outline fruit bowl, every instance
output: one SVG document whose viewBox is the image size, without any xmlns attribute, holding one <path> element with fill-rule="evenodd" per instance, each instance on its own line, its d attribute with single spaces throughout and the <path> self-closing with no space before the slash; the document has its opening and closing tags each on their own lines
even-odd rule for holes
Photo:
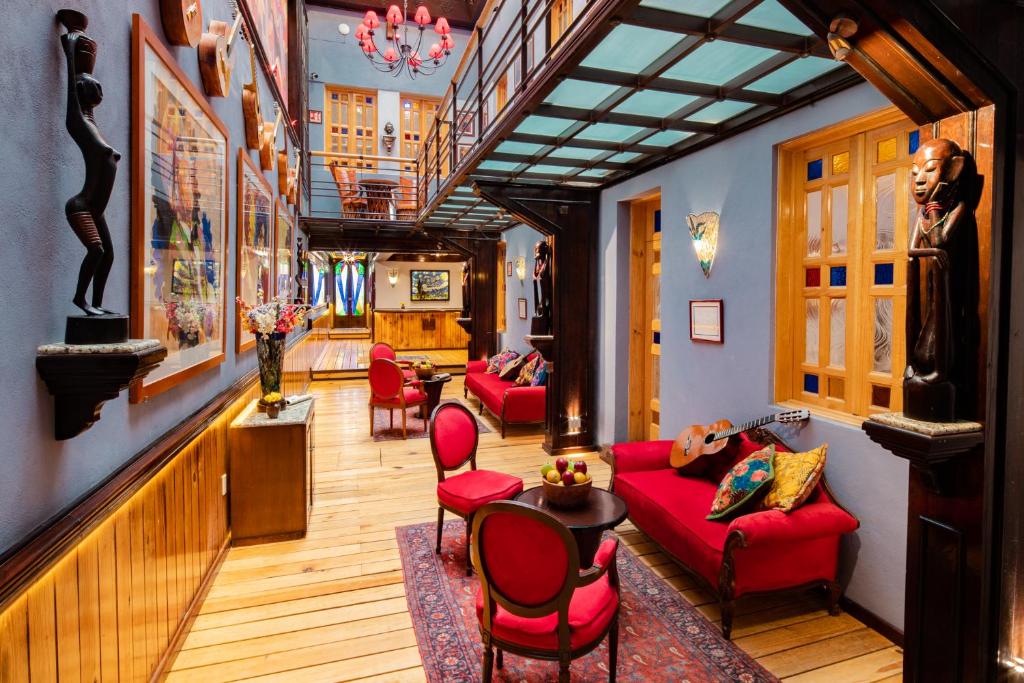
<svg viewBox="0 0 1024 683">
<path fill-rule="evenodd" d="M 585 506 L 592 488 L 593 479 L 589 478 L 585 483 L 566 486 L 560 483 L 556 484 L 542 478 L 545 498 L 552 507 L 563 509 L 572 509 Z"/>
<path fill-rule="evenodd" d="M 416 365 L 413 369 L 415 370 L 417 378 L 421 380 L 429 380 L 435 373 L 436 368 L 433 364 L 424 366 L 422 365 Z"/>
</svg>

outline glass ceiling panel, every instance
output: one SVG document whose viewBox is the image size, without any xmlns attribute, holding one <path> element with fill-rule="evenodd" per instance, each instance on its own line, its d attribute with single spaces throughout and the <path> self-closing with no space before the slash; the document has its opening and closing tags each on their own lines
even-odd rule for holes
<svg viewBox="0 0 1024 683">
<path fill-rule="evenodd" d="M 797 59 L 745 87 L 751 90 L 776 94 L 781 94 L 810 81 L 843 65 L 841 62 L 812 56 Z"/>
<path fill-rule="evenodd" d="M 642 156 L 641 154 L 634 152 L 623 152 L 608 158 L 606 161 L 614 163 L 628 163 Z"/>
<path fill-rule="evenodd" d="M 634 74 L 639 73 L 656 59 L 677 43 L 687 38 L 681 34 L 624 24 L 620 24 L 583 60 L 582 66 L 616 71 Z"/>
<path fill-rule="evenodd" d="M 610 141 L 619 142 L 624 141 L 643 131 L 648 130 L 640 127 L 608 123 L 597 123 L 582 130 L 577 137 L 584 139 L 598 141 Z"/>
<path fill-rule="evenodd" d="M 713 124 L 717 124 L 734 116 L 755 106 L 753 103 L 733 101 L 734 100 L 723 100 L 710 105 L 700 110 L 686 119 L 688 121 Z"/>
<path fill-rule="evenodd" d="M 521 164 L 513 162 L 499 161 L 488 160 L 481 162 L 477 169 L 485 170 L 511 171 L 517 168 Z"/>
<path fill-rule="evenodd" d="M 619 113 L 666 117 L 695 101 L 698 97 L 653 90 L 646 90 L 634 94 L 612 111 Z"/>
<path fill-rule="evenodd" d="M 612 172 L 606 169 L 589 169 L 583 171 L 578 174 L 578 176 L 589 177 L 603 177 Z"/>
<path fill-rule="evenodd" d="M 542 164 L 538 164 L 529 168 L 525 173 L 530 174 L 542 174 L 562 176 L 563 175 L 574 173 L 582 169 L 575 168 L 549 165 Z"/>
<path fill-rule="evenodd" d="M 544 148 L 545 146 L 538 144 L 510 141 L 504 141 L 494 150 L 499 153 L 503 153 L 532 156 Z"/>
<path fill-rule="evenodd" d="M 546 103 L 563 106 L 592 109 L 602 102 L 618 90 L 618 86 L 566 78 L 544 101 Z"/>
<path fill-rule="evenodd" d="M 739 19 L 736 23 L 805 36 L 814 33 L 775 0 L 766 0 Z"/>
<path fill-rule="evenodd" d="M 556 118 L 536 115 L 530 115 L 515 129 L 516 132 L 525 134 L 542 135 L 556 137 L 560 135 L 575 122 L 567 119 Z"/>
<path fill-rule="evenodd" d="M 667 147 L 675 144 L 693 135 L 693 133 L 689 132 L 670 130 L 665 130 L 657 133 L 641 141 L 640 144 L 657 146 L 662 147 Z"/>
<path fill-rule="evenodd" d="M 775 50 L 721 40 L 704 44 L 668 70 L 662 75 L 668 78 L 714 85 L 722 85 L 777 54 Z"/>
<path fill-rule="evenodd" d="M 644 0 L 639 4 L 644 7 L 710 18 L 729 2 L 726 0 Z"/>
<path fill-rule="evenodd" d="M 575 147 L 569 146 L 565 146 L 553 150 L 548 156 L 565 159 L 576 159 L 589 161 L 601 155 L 606 153 L 606 150 Z"/>
</svg>

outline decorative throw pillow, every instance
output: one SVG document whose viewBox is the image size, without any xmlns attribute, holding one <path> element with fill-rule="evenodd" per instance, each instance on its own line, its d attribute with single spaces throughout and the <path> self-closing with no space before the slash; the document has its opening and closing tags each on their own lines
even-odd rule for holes
<svg viewBox="0 0 1024 683">
<path fill-rule="evenodd" d="M 517 386 L 529 386 L 537 370 L 538 366 L 544 362 L 539 354 L 532 354 L 532 358 L 528 357 L 529 359 L 523 366 L 515 382 Z"/>
<path fill-rule="evenodd" d="M 506 362 L 498 374 L 501 380 L 511 381 L 517 378 L 522 367 L 525 363 L 526 357 L 522 356 L 518 356 Z"/>
<path fill-rule="evenodd" d="M 488 366 L 486 370 L 487 373 L 499 373 L 509 361 L 519 356 L 518 352 L 506 348 L 499 353 L 488 360 Z"/>
<path fill-rule="evenodd" d="M 770 486 L 774 476 L 773 463 L 775 452 L 773 444 L 748 456 L 734 466 L 721 481 L 711 507 L 710 513 L 706 518 L 711 521 L 735 514 L 746 504 L 752 501 L 757 494 L 766 490 Z"/>
<path fill-rule="evenodd" d="M 541 358 L 539 362 L 536 370 L 530 383 L 530 386 L 545 386 L 547 377 L 550 371 L 548 362 Z"/>
<path fill-rule="evenodd" d="M 776 509 L 788 513 L 801 505 L 811 496 L 819 482 L 825 466 L 828 444 L 826 443 L 810 451 L 799 453 L 777 453 L 774 464 L 775 476 L 767 494 L 761 504 L 762 509 Z"/>
</svg>

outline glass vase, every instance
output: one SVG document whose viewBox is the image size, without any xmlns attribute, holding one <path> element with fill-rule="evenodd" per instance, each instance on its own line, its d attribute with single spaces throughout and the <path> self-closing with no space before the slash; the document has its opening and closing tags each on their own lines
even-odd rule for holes
<svg viewBox="0 0 1024 683">
<path fill-rule="evenodd" d="M 261 391 L 261 397 L 273 392 L 280 392 L 286 335 L 282 333 L 273 333 L 268 336 L 257 335 L 257 354 L 259 367 Z"/>
</svg>

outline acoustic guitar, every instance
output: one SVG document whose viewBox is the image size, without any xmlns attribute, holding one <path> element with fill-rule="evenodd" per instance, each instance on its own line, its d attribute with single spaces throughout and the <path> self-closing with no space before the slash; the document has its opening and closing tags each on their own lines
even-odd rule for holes
<svg viewBox="0 0 1024 683">
<path fill-rule="evenodd" d="M 200 0 L 160 0 L 161 21 L 168 40 L 172 45 L 194 47 L 198 44 L 202 33 L 202 26 L 203 14 Z"/>
<path fill-rule="evenodd" d="M 720 420 L 708 425 L 694 425 L 683 430 L 672 445 L 669 463 L 682 474 L 703 456 L 717 453 L 723 449 L 731 436 L 774 422 L 785 423 L 793 423 L 808 420 L 810 416 L 809 410 L 801 409 L 773 414 L 735 426 L 728 420 Z"/>
<path fill-rule="evenodd" d="M 263 124 L 258 87 L 255 50 L 252 40 L 248 40 L 249 45 L 251 68 L 251 82 L 244 84 L 242 94 L 242 102 L 246 147 L 251 150 L 258 150 L 260 146 Z"/>
<path fill-rule="evenodd" d="M 231 53 L 242 19 L 242 13 L 237 11 L 234 22 L 230 25 L 222 21 L 212 20 L 209 25 L 209 30 L 203 34 L 199 41 L 198 54 L 201 79 L 207 96 L 228 97 L 230 90 L 232 67 Z"/>
<path fill-rule="evenodd" d="M 274 123 L 264 122 L 260 140 L 259 153 L 260 162 L 262 170 L 268 171 L 273 169 L 277 132 L 283 117 L 283 113 L 279 106 L 275 103 L 276 116 Z"/>
</svg>

